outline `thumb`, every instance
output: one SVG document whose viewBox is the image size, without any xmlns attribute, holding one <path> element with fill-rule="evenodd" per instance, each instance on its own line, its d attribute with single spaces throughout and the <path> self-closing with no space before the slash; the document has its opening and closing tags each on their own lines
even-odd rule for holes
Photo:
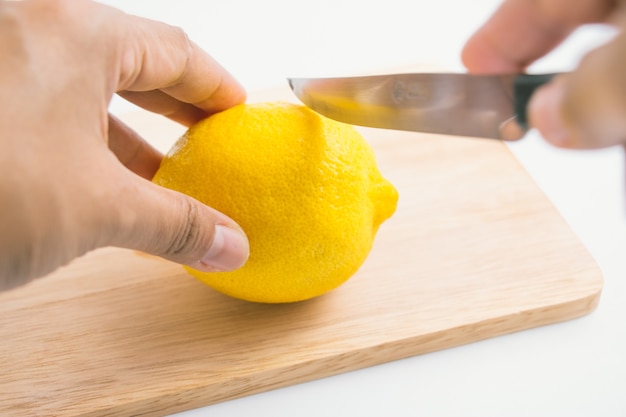
<svg viewBox="0 0 626 417">
<path fill-rule="evenodd" d="M 118 232 L 111 235 L 111 245 L 139 250 L 171 260 L 205 272 L 231 271 L 240 267 L 246 262 L 249 255 L 249 244 L 245 234 L 235 221 L 221 213 L 184 194 L 158 186 L 129 172 L 130 181 L 126 181 L 119 200 L 124 204 L 117 210 L 113 211 L 115 217 L 113 230 Z"/>
<path fill-rule="evenodd" d="M 551 83 L 538 90 L 532 99 L 529 108 L 530 124 L 537 129 L 547 141 L 558 147 L 588 149 L 606 147 L 626 143 L 626 79 L 624 75 L 626 70 L 626 36 L 623 32 L 607 44 L 589 53 L 574 72 L 556 77 Z"/>
</svg>

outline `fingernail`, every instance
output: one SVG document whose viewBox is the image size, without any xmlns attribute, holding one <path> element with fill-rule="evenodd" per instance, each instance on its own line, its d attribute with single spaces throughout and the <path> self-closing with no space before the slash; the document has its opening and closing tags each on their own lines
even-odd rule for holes
<svg viewBox="0 0 626 417">
<path fill-rule="evenodd" d="M 246 236 L 241 231 L 219 224 L 215 226 L 215 235 L 211 246 L 199 262 L 204 270 L 215 272 L 224 271 L 232 271 L 244 265 L 248 258 L 249 254 L 249 243 Z"/>
<path fill-rule="evenodd" d="M 530 103 L 530 120 L 533 127 L 537 128 L 544 138 L 555 146 L 566 147 L 572 146 L 573 138 L 563 119 L 562 110 L 563 100 L 565 89 L 564 81 L 556 80 L 537 91 Z"/>
</svg>

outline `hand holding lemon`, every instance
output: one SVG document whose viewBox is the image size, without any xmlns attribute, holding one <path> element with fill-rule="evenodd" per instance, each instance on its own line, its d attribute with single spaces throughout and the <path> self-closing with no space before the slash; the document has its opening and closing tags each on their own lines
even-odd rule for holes
<svg viewBox="0 0 626 417">
<path fill-rule="evenodd" d="M 214 113 L 245 101 L 245 91 L 221 66 L 195 44 L 178 28 L 135 16 L 87 0 L 33 0 L 20 2 L 0 2 L 0 122 L 0 290 L 16 287 L 50 272 L 89 251 L 102 246 L 116 246 L 137 249 L 198 268 L 234 269 L 244 263 L 248 254 L 246 237 L 232 219 L 185 195 L 160 187 L 149 181 L 158 167 L 162 156 L 135 133 L 116 119 L 107 115 L 107 106 L 115 92 L 147 109 L 189 126 Z"/>
<path fill-rule="evenodd" d="M 245 101 L 244 89 L 216 62 L 189 39 L 180 29 L 124 13 L 88 0 L 33 0 L 26 2 L 0 2 L 0 100 L 4 105 L 0 120 L 0 290 L 16 287 L 50 272 L 89 251 L 107 245 L 141 250 L 191 267 L 205 281 L 223 291 L 242 298 L 274 303 L 309 298 L 338 285 L 358 267 L 365 257 L 378 225 L 394 211 L 395 195 L 375 170 L 371 151 L 347 127 L 339 127 L 297 108 L 264 108 L 250 112 L 246 106 L 219 113 Z M 186 139 L 197 153 L 181 157 L 174 151 L 164 164 L 156 182 L 183 188 L 206 203 L 149 181 L 160 166 L 162 155 L 120 121 L 106 113 L 108 104 L 116 93 L 139 105 L 189 127 L 215 113 L 220 114 L 191 129 Z M 232 214 L 252 236 L 252 249 L 240 225 L 218 209 Z M 241 275 L 213 271 L 230 271 L 243 265 L 251 252 L 251 257 Z M 296 277 L 291 287 L 279 283 L 278 277 Z M 180 156 L 190 151 L 180 142 Z M 54 33 L 55 47 L 50 49 L 50 33 Z M 234 119 L 245 114 L 243 126 Z"/>
</svg>

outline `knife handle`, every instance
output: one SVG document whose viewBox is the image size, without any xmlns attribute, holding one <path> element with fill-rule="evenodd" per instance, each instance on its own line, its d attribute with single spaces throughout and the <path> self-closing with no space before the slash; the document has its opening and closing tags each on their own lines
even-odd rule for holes
<svg viewBox="0 0 626 417">
<path fill-rule="evenodd" d="M 529 127 L 527 115 L 527 107 L 532 96 L 536 89 L 549 82 L 557 73 L 553 73 L 551 74 L 522 74 L 516 77 L 513 82 L 514 102 L 514 109 L 516 116 L 516 121 L 520 127 L 527 131 Z"/>
</svg>

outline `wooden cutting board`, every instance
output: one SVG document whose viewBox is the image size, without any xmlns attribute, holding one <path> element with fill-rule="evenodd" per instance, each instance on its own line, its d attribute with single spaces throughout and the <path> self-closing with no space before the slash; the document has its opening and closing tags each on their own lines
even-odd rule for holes
<svg viewBox="0 0 626 417">
<path fill-rule="evenodd" d="M 96 251 L 30 285 L 0 296 L 0 415 L 73 416 L 130 415 L 159 416 L 306 381 L 589 314 L 599 300 L 603 280 L 596 263 L 502 142 L 370 129 L 360 129 L 375 148 L 381 171 L 400 191 L 398 212 L 381 227 L 371 254 L 360 270 L 343 287 L 316 299 L 291 305 L 259 305 L 228 298 L 199 283 L 176 264 L 128 250 L 108 248 Z M 127 116 L 126 121 L 165 151 L 183 131 L 181 127 L 146 113 Z M 250 101 L 292 99 L 286 88 L 252 97 Z"/>
</svg>

